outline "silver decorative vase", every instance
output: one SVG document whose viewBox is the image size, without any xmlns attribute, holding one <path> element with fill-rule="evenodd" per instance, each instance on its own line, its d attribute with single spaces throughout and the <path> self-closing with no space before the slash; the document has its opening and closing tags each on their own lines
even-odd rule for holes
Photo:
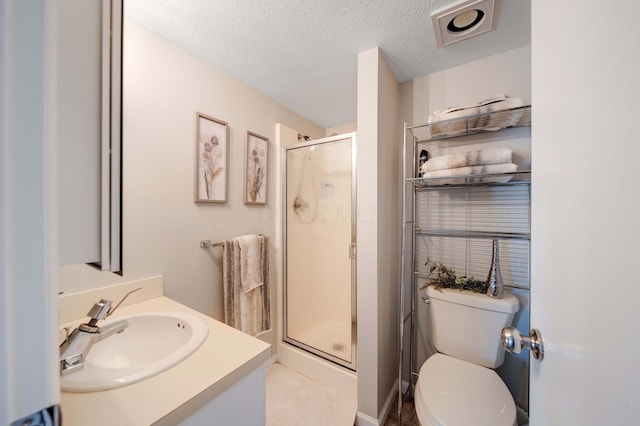
<svg viewBox="0 0 640 426">
<path fill-rule="evenodd" d="M 500 270 L 499 259 L 498 240 L 494 238 L 493 243 L 493 251 L 491 265 L 489 273 L 487 279 L 488 286 L 487 293 L 488 296 L 494 298 L 503 298 L 504 290 L 504 285 Z"/>
</svg>

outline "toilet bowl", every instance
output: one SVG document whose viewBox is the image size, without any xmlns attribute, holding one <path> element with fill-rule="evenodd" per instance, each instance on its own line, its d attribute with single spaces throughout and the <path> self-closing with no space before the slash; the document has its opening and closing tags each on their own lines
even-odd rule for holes
<svg viewBox="0 0 640 426">
<path fill-rule="evenodd" d="M 435 354 L 426 361 L 420 370 L 415 392 L 415 402 L 416 412 L 421 426 L 517 426 L 515 404 L 509 390 L 497 374 L 493 370 L 464 361 L 442 354 Z"/>
<path fill-rule="evenodd" d="M 503 327 L 510 325 L 519 306 L 517 298 L 512 294 L 505 293 L 502 299 L 493 299 L 484 294 L 448 289 L 435 289 L 429 286 L 426 291 L 430 301 L 429 316 L 433 343 L 438 352 L 425 361 L 420 370 L 415 392 L 415 408 L 421 426 L 517 426 L 515 404 L 509 390 L 494 370 L 504 362 L 504 352 L 500 343 L 500 333 Z"/>
</svg>

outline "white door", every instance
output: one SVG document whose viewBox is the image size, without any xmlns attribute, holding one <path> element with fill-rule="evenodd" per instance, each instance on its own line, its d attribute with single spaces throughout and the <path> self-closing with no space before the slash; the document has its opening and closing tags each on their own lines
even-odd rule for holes
<svg viewBox="0 0 640 426">
<path fill-rule="evenodd" d="M 532 140 L 533 172 L 532 195 L 532 281 L 531 324 L 542 332 L 546 355 L 542 362 L 531 359 L 531 425 L 629 425 L 640 424 L 640 297 L 640 70 L 640 28 L 634 20 L 640 13 L 640 3 L 629 0 L 614 2 L 538 0 L 532 2 L 532 85 L 533 123 Z"/>
<path fill-rule="evenodd" d="M 54 28 L 55 2 L 12 0 L 8 1 L 0 0 L 0 61 L 0 172 L 0 425 L 33 424 L 23 418 L 29 416 L 34 425 L 40 414 L 31 415 L 58 404 L 60 400 L 59 376 L 57 358 L 57 262 L 55 168 L 54 114 L 50 107 L 53 99 L 52 49 L 55 45 Z"/>
</svg>

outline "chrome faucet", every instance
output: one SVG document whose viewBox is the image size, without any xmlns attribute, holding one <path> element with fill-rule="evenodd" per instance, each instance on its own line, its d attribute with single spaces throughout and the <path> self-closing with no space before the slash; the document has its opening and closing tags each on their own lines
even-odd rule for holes
<svg viewBox="0 0 640 426">
<path fill-rule="evenodd" d="M 109 317 L 122 303 L 129 295 L 141 289 L 141 287 L 131 291 L 125 295 L 115 307 L 112 306 L 113 301 L 102 299 L 93 306 L 87 314 L 90 318 L 89 322 L 81 324 L 69 334 L 69 328 L 64 328 L 67 334 L 65 339 L 60 346 L 60 374 L 65 375 L 84 368 L 84 362 L 92 346 L 96 343 L 116 333 L 120 333 L 130 324 L 125 320 L 119 321 L 104 327 L 97 326 L 98 321 Z"/>
</svg>

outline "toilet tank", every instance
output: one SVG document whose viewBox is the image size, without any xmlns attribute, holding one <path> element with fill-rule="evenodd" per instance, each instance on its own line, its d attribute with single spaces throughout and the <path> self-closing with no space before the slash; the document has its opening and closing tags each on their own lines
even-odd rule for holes
<svg viewBox="0 0 640 426">
<path fill-rule="evenodd" d="M 503 363 L 505 351 L 501 346 L 501 331 L 503 327 L 510 325 L 519 307 L 518 299 L 512 294 L 506 291 L 502 299 L 496 299 L 483 294 L 451 289 L 435 289 L 431 286 L 426 289 L 430 302 L 430 318 L 432 339 L 436 349 L 440 352 L 456 358 L 493 369 L 498 367 Z"/>
</svg>

